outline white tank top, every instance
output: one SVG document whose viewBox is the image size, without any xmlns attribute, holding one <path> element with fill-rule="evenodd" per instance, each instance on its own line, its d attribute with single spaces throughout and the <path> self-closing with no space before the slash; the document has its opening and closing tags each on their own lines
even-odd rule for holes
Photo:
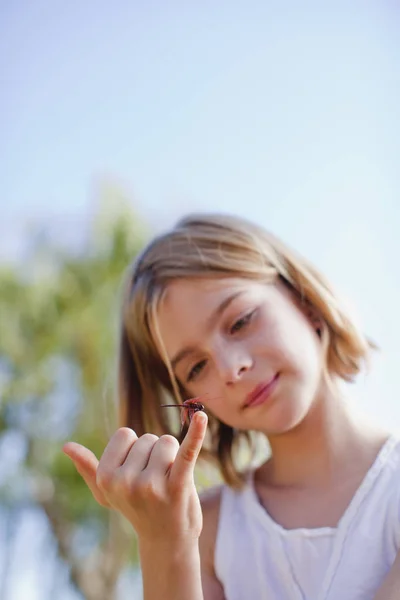
<svg viewBox="0 0 400 600">
<path fill-rule="evenodd" d="M 226 600 L 372 600 L 393 562 L 400 547 L 400 439 L 393 435 L 383 446 L 337 526 L 333 528 L 299 529 L 287 530 L 274 521 L 258 500 L 251 475 L 245 488 L 238 492 L 224 485 L 222 492 L 215 551 L 215 566 L 216 574 L 223 586 Z"/>
</svg>

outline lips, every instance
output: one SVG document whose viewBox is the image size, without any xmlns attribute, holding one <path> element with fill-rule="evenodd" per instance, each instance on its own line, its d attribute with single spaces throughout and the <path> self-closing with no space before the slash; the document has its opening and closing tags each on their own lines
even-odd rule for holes
<svg viewBox="0 0 400 600">
<path fill-rule="evenodd" d="M 253 390 L 247 397 L 244 406 L 245 407 L 255 406 L 262 403 L 267 400 L 275 388 L 276 383 L 279 377 L 279 373 L 276 373 L 273 378 L 256 386 Z"/>
</svg>

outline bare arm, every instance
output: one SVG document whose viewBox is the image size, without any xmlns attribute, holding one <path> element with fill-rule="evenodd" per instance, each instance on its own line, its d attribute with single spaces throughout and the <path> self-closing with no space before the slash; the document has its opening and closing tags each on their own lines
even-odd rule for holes
<svg viewBox="0 0 400 600">
<path fill-rule="evenodd" d="M 169 600 L 209 600 L 207 596 L 203 596 L 201 577 L 200 558 L 198 540 L 185 544 L 165 544 L 165 548 L 152 545 L 140 544 L 140 558 L 143 584 L 144 600 L 158 599 Z"/>
<path fill-rule="evenodd" d="M 163 595 L 163 599 L 184 600 L 225 600 L 223 588 L 215 573 L 214 564 L 215 543 L 218 525 L 220 498 L 220 487 L 207 490 L 200 497 L 203 519 L 203 526 L 199 541 L 185 547 L 166 544 L 165 548 L 157 550 L 151 544 L 147 547 L 142 544 L 140 548 L 141 565 L 144 587 L 144 598 L 151 600 L 159 597 L 159 590 L 167 590 Z"/>
<path fill-rule="evenodd" d="M 397 555 L 394 563 L 388 574 L 384 580 L 382 585 L 379 589 L 373 600 L 398 600 L 400 592 L 400 550 Z"/>
<path fill-rule="evenodd" d="M 203 526 L 199 540 L 189 544 L 185 547 L 181 545 L 178 546 L 166 543 L 164 548 L 160 547 L 156 549 L 152 544 L 148 545 L 142 544 L 140 550 L 141 567 L 143 578 L 145 600 L 160 597 L 160 590 L 163 590 L 162 597 L 167 600 L 225 600 L 223 588 L 216 575 L 214 568 L 214 560 L 215 542 L 218 524 L 220 497 L 220 488 L 213 488 L 203 493 L 200 498 L 203 517 Z"/>
</svg>

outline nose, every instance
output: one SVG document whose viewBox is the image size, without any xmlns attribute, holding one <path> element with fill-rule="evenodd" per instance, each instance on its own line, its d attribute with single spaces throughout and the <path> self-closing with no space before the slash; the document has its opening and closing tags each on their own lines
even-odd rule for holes
<svg viewBox="0 0 400 600">
<path fill-rule="evenodd" d="M 241 380 L 246 373 L 252 368 L 253 361 L 250 355 L 238 349 L 229 348 L 229 350 L 225 350 L 225 352 L 220 351 L 217 363 L 217 367 L 222 379 L 226 385 L 231 385 Z"/>
</svg>

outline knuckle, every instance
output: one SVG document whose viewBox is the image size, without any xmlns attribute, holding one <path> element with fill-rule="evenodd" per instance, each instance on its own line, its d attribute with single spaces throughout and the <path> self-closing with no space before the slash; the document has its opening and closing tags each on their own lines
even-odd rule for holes
<svg viewBox="0 0 400 600">
<path fill-rule="evenodd" d="M 170 478 L 168 481 L 168 486 L 169 494 L 170 492 L 172 498 L 175 498 L 181 496 L 183 492 L 184 494 L 186 481 L 182 478 Z"/>
<path fill-rule="evenodd" d="M 162 435 L 159 439 L 159 443 L 161 443 L 169 447 L 178 449 L 179 447 L 179 443 L 177 439 L 173 436 L 169 434 L 164 434 L 166 435 Z"/>
<path fill-rule="evenodd" d="M 125 496 L 130 495 L 134 486 L 134 482 L 130 476 L 126 473 L 122 471 L 115 480 L 114 487 L 119 496 Z"/>
<path fill-rule="evenodd" d="M 150 445 L 154 445 L 159 439 L 155 434 L 148 433 L 144 433 L 139 439 L 139 440 L 141 443 L 145 443 Z"/>
<path fill-rule="evenodd" d="M 136 481 L 133 487 L 133 491 L 136 497 L 143 499 L 155 499 L 159 498 L 160 494 L 159 485 L 158 487 L 157 483 L 154 478 L 150 477 L 142 477 Z"/>
<path fill-rule="evenodd" d="M 113 471 L 99 467 L 97 471 L 96 478 L 96 483 L 98 488 L 103 491 L 108 491 L 113 486 L 114 482 L 114 475 Z"/>
<path fill-rule="evenodd" d="M 197 455 L 197 449 L 189 447 L 185 449 L 185 450 L 182 454 L 182 458 L 186 461 L 191 463 L 196 459 Z"/>
<path fill-rule="evenodd" d="M 135 434 L 133 430 L 127 427 L 122 427 L 117 430 L 116 434 L 120 440 L 124 442 L 126 441 L 130 441 L 132 440 L 132 436 L 136 435 Z"/>
</svg>

